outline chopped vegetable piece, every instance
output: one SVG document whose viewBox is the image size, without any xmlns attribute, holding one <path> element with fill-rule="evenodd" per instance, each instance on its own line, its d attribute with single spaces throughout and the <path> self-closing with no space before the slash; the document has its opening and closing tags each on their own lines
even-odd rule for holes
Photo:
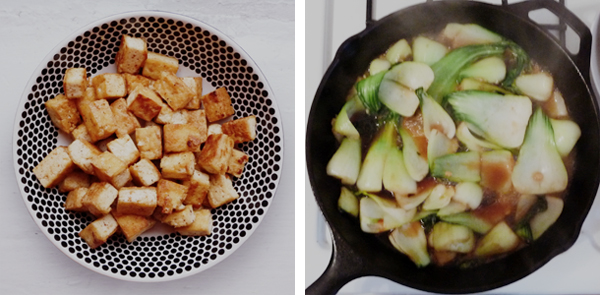
<svg viewBox="0 0 600 295">
<path fill-rule="evenodd" d="M 427 149 L 428 163 L 431 171 L 433 167 L 434 160 L 442 156 L 454 153 L 458 150 L 458 143 L 454 140 L 450 139 L 436 129 L 433 129 L 429 138 Z"/>
<path fill-rule="evenodd" d="M 476 256 L 490 256 L 505 253 L 514 250 L 519 244 L 519 238 L 506 223 L 507 222 L 502 221 L 493 227 L 481 240 L 474 252 Z"/>
<path fill-rule="evenodd" d="M 462 91 L 467 90 L 478 90 L 490 92 L 496 92 L 504 94 L 511 94 L 511 92 L 499 86 L 471 78 L 463 78 L 458 86 L 458 90 Z"/>
<path fill-rule="evenodd" d="M 409 222 L 414 218 L 417 209 L 407 210 L 398 207 L 394 201 L 371 194 L 367 194 L 367 197 L 361 198 L 359 206 L 359 214 L 362 230 L 371 233 L 383 232 L 403 225 Z"/>
<path fill-rule="evenodd" d="M 470 131 L 468 127 L 466 122 L 461 122 L 458 126 L 456 132 L 456 137 L 468 150 L 482 152 L 487 149 L 500 149 L 499 146 L 482 139 L 475 137 Z"/>
<path fill-rule="evenodd" d="M 437 215 L 439 216 L 443 216 L 460 213 L 466 211 L 468 208 L 466 204 L 454 201 L 451 201 L 450 203 L 439 210 L 438 209 Z"/>
<path fill-rule="evenodd" d="M 463 213 L 451 214 L 453 215 L 440 216 L 440 219 L 446 222 L 456 224 L 462 225 L 467 227 L 478 233 L 483 234 L 487 233 L 493 226 L 490 222 L 476 215 L 471 212 L 461 212 Z"/>
<path fill-rule="evenodd" d="M 340 146 L 328 163 L 327 168 L 327 174 L 340 179 L 343 184 L 350 185 L 354 185 L 358 178 L 361 167 L 361 144 L 360 139 L 358 140 L 348 138 L 344 138 Z"/>
<path fill-rule="evenodd" d="M 479 152 L 471 151 L 469 152 L 462 152 L 450 154 L 439 157 L 434 160 L 431 170 L 431 176 L 442 178 L 455 182 L 478 182 L 481 180 L 480 173 L 480 157 Z"/>
<path fill-rule="evenodd" d="M 480 205 L 483 198 L 483 189 L 478 184 L 471 182 L 459 182 L 455 187 L 455 193 L 453 197 L 453 200 L 466 205 L 469 209 L 476 209 Z"/>
<path fill-rule="evenodd" d="M 528 74 L 523 74 L 516 78 L 515 83 L 516 87 L 521 93 L 539 101 L 545 101 L 549 99 L 553 93 L 554 86 L 553 79 L 551 75 L 545 72 L 538 72 L 540 73 Z"/>
<path fill-rule="evenodd" d="M 384 79 L 396 82 L 410 89 L 415 90 L 419 88 L 428 89 L 434 79 L 434 75 L 433 71 L 429 65 L 420 62 L 412 61 L 406 61 L 395 66 L 385 75 Z"/>
<path fill-rule="evenodd" d="M 436 210 L 444 207 L 449 204 L 455 192 L 454 187 L 450 186 L 446 186 L 442 184 L 439 184 L 434 187 L 429 196 L 425 201 L 422 206 L 422 210 Z"/>
<path fill-rule="evenodd" d="M 554 134 L 554 138 L 559 154 L 563 157 L 567 156 L 571 151 L 580 137 L 581 135 L 581 130 L 578 125 L 574 122 L 570 120 L 560 120 L 550 119 Z"/>
<path fill-rule="evenodd" d="M 368 77 L 356 83 L 356 90 L 359 98 L 363 105 L 366 109 L 368 114 L 376 114 L 381 107 L 381 103 L 378 96 L 379 87 L 383 78 L 387 71 L 384 71 Z"/>
<path fill-rule="evenodd" d="M 431 186 L 421 190 L 416 193 L 417 194 L 407 196 L 401 195 L 395 195 L 396 201 L 403 209 L 408 210 L 418 207 L 422 203 L 427 199 L 435 186 Z"/>
<path fill-rule="evenodd" d="M 438 61 L 445 56 L 448 52 L 448 48 L 442 44 L 438 42 L 422 36 L 414 38 L 413 45 L 413 60 L 419 62 L 429 65 L 431 65 Z"/>
<path fill-rule="evenodd" d="M 374 75 L 380 72 L 386 71 L 391 68 L 391 63 L 386 59 L 380 58 L 378 58 L 373 60 L 370 64 L 369 69 L 369 74 Z"/>
<path fill-rule="evenodd" d="M 333 125 L 333 132 L 343 136 L 358 140 L 360 139 L 360 135 L 356 128 L 350 120 L 350 117 L 355 113 L 359 111 L 364 110 L 364 108 L 356 96 L 346 102 L 337 116 Z"/>
<path fill-rule="evenodd" d="M 406 169 L 410 176 L 416 181 L 420 181 L 428 174 L 429 170 L 429 166 L 427 160 L 424 156 L 420 154 L 413 138 L 404 128 L 400 128 L 399 133 L 402 139 L 403 145 L 403 149 L 404 161 Z"/>
<path fill-rule="evenodd" d="M 427 240 L 424 229 L 419 221 L 408 223 L 392 231 L 389 237 L 391 244 L 402 253 L 406 254 L 418 267 L 422 267 L 426 266 L 431 262 L 427 248 Z"/>
<path fill-rule="evenodd" d="M 563 200 L 557 197 L 546 196 L 545 198 L 547 203 L 547 210 L 543 211 L 534 216 L 530 221 L 530 225 L 532 236 L 534 240 L 538 239 L 552 224 L 554 224 L 559 217 L 563 209 L 564 205 Z"/>
<path fill-rule="evenodd" d="M 415 194 L 417 190 L 417 183 L 409 174 L 405 167 L 404 158 L 402 151 L 393 145 L 388 151 L 383 170 L 383 187 L 397 195 Z"/>
<path fill-rule="evenodd" d="M 506 150 L 494 150 L 481 153 L 481 185 L 493 191 L 501 194 L 508 193 L 512 190 L 512 183 L 511 176 L 515 163 L 513 154 Z"/>
<path fill-rule="evenodd" d="M 357 217 L 359 212 L 359 203 L 358 199 L 351 190 L 343 186 L 342 187 L 340 196 L 338 200 L 338 207 L 343 211 L 355 217 Z"/>
<path fill-rule="evenodd" d="M 437 251 L 449 251 L 463 253 L 468 253 L 475 247 L 475 237 L 473 231 L 467 227 L 461 225 L 446 223 L 448 222 L 438 222 L 433 227 L 428 238 L 430 246 Z"/>
<path fill-rule="evenodd" d="M 386 59 L 392 64 L 396 64 L 397 63 L 405 60 L 412 55 L 412 51 L 410 46 L 406 39 L 401 39 L 392 45 L 387 51 L 385 55 Z"/>
<path fill-rule="evenodd" d="M 421 88 L 416 90 L 416 93 L 420 100 L 421 104 L 421 110 L 423 118 L 423 125 L 425 136 L 429 138 L 432 130 L 435 129 L 439 131 L 451 139 L 455 136 L 456 128 L 453 120 L 439 103 L 433 99 Z"/>
<path fill-rule="evenodd" d="M 466 77 L 471 78 L 477 78 L 489 83 L 496 84 L 500 82 L 505 79 L 506 73 L 506 65 L 503 59 L 497 56 L 493 56 L 484 58 L 474 63 L 466 68 L 460 72 L 460 76 L 464 78 Z"/>
<path fill-rule="evenodd" d="M 361 167 L 356 184 L 358 189 L 361 191 L 372 192 L 379 192 L 382 188 L 384 164 L 390 147 L 395 146 L 397 134 L 394 122 L 389 121 L 385 125 L 383 129 L 376 137 L 372 143 L 366 155 Z"/>
<path fill-rule="evenodd" d="M 380 86 L 378 95 L 381 102 L 382 103 L 391 110 L 403 116 L 408 117 L 412 116 L 419 106 L 419 100 L 414 91 L 396 82 L 396 81 L 387 79 L 388 75 L 386 75 L 382 81 Z"/>
<path fill-rule="evenodd" d="M 538 107 L 531 118 L 525 137 L 524 143 L 521 148 L 511 177 L 514 188 L 520 193 L 525 194 L 545 194 L 563 191 L 566 187 L 568 182 L 568 176 L 567 171 L 555 144 L 554 137 L 554 133 L 549 118 L 544 114 L 542 110 Z"/>
<path fill-rule="evenodd" d="M 534 241 L 533 235 L 530 224 L 532 218 L 540 213 L 545 212 L 548 208 L 548 203 L 545 197 L 538 196 L 532 195 L 522 195 L 522 197 L 517 205 L 522 207 L 516 209 L 522 212 L 516 211 L 515 218 L 518 222 L 515 227 L 516 234 L 528 243 Z"/>
<path fill-rule="evenodd" d="M 447 101 L 451 106 L 457 119 L 469 123 L 469 129 L 479 135 L 491 142 L 506 148 L 514 148 L 518 147 L 522 144 L 528 121 L 531 115 L 532 109 L 532 104 L 530 99 L 524 96 L 508 95 L 504 95 L 488 92 L 472 90 L 468 91 L 461 91 L 452 93 L 447 97 Z"/>
<path fill-rule="evenodd" d="M 446 25 L 445 29 L 442 31 L 442 35 L 446 38 L 452 41 L 452 47 L 455 48 L 464 46 L 468 45 L 479 44 L 493 43 L 502 41 L 503 37 L 476 24 L 465 24 L 451 23 Z"/>
</svg>

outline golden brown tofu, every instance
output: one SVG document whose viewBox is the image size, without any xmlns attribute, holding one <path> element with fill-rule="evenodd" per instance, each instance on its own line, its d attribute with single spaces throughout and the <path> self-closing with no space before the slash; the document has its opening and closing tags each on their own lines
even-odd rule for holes
<svg viewBox="0 0 600 295">
<path fill-rule="evenodd" d="M 173 111 L 169 105 L 165 104 L 162 108 L 158 115 L 154 118 L 154 122 L 161 124 L 186 124 L 188 121 L 188 110 L 183 110 Z"/>
<path fill-rule="evenodd" d="M 114 101 L 110 106 L 112 112 L 114 116 L 116 125 L 117 126 L 116 133 L 117 137 L 121 138 L 126 135 L 130 134 L 135 131 L 136 128 L 140 128 L 141 126 L 137 118 L 133 113 L 129 112 L 127 108 L 127 102 L 123 97 Z"/>
<path fill-rule="evenodd" d="M 156 92 L 161 96 L 174 111 L 184 108 L 193 98 L 194 94 L 190 88 L 184 83 L 182 79 L 178 77 L 173 73 L 166 71 L 161 73 L 160 78 L 154 82 L 153 87 Z"/>
<path fill-rule="evenodd" d="M 204 145 L 197 162 L 205 171 L 214 174 L 226 174 L 229 163 L 229 159 L 233 150 L 234 142 L 230 137 L 224 134 L 218 134 L 216 135 L 210 135 Z"/>
<path fill-rule="evenodd" d="M 84 94 L 88 84 L 87 77 L 87 73 L 85 68 L 70 68 L 65 71 L 63 82 L 63 87 L 66 98 L 71 99 L 77 99 L 82 98 Z"/>
<path fill-rule="evenodd" d="M 194 222 L 196 216 L 191 205 L 186 205 L 183 209 L 175 211 L 160 218 L 160 221 L 164 223 L 172 226 L 178 228 L 190 225 Z"/>
<path fill-rule="evenodd" d="M 163 178 L 176 179 L 184 179 L 190 177 L 194 172 L 196 163 L 194 154 L 191 152 L 179 152 L 177 153 L 170 153 L 164 155 L 160 162 L 161 173 Z"/>
<path fill-rule="evenodd" d="M 217 123 L 212 123 L 214 124 L 210 124 L 207 129 L 207 136 L 209 136 L 212 134 L 223 134 L 222 129 L 222 125 Z"/>
<path fill-rule="evenodd" d="M 191 99 L 185 107 L 186 109 L 190 109 L 195 110 L 200 109 L 201 105 L 202 91 L 202 78 L 200 77 L 183 77 L 182 79 L 185 84 L 192 90 L 193 96 L 192 101 Z"/>
<path fill-rule="evenodd" d="M 241 143 L 251 141 L 255 139 L 256 135 L 256 117 L 253 115 L 247 117 L 241 118 L 227 122 L 222 125 L 222 133 L 226 134 L 232 138 L 235 143 Z"/>
<path fill-rule="evenodd" d="M 111 141 L 107 145 L 107 149 L 128 166 L 134 163 L 139 159 L 140 155 L 135 143 L 128 134 L 127 134 L 122 137 Z"/>
<path fill-rule="evenodd" d="M 161 207 L 160 211 L 164 214 L 170 214 L 176 209 L 180 207 L 187 194 L 188 187 L 169 180 L 163 179 L 159 179 L 157 186 L 157 205 Z"/>
<path fill-rule="evenodd" d="M 116 65 L 118 73 L 124 73 L 135 74 L 139 73 L 146 59 L 147 55 L 147 46 L 145 41 L 141 38 L 137 38 L 129 36 L 124 34 L 121 38 L 121 42 L 115 60 Z"/>
<path fill-rule="evenodd" d="M 111 210 L 111 206 L 116 199 L 118 195 L 118 190 L 109 183 L 107 182 L 94 182 L 88 189 L 86 196 L 83 200 L 83 205 L 88 209 L 90 213 L 96 216 L 102 216 L 109 213 Z"/>
<path fill-rule="evenodd" d="M 92 84 L 95 90 L 97 99 L 115 99 L 125 97 L 127 93 L 126 83 L 124 78 L 121 74 L 111 73 L 106 73 L 98 75 L 92 78 Z"/>
<path fill-rule="evenodd" d="M 158 169 L 150 160 L 146 159 L 141 159 L 140 161 L 133 165 L 129 167 L 129 169 L 133 178 L 134 182 L 140 185 L 145 186 L 149 186 L 157 182 L 161 177 L 160 171 Z"/>
<path fill-rule="evenodd" d="M 66 133 L 69 134 L 81 123 L 81 119 L 79 111 L 78 112 L 76 101 L 68 99 L 65 95 L 60 94 L 56 96 L 56 97 L 45 102 L 45 106 L 48 113 L 52 122 L 57 128 Z"/>
<path fill-rule="evenodd" d="M 188 194 L 182 204 L 189 205 L 193 205 L 194 208 L 198 208 L 202 206 L 207 196 L 210 186 L 210 179 L 209 175 L 198 170 L 195 170 L 193 175 L 190 178 L 183 181 L 182 184 L 188 187 Z"/>
<path fill-rule="evenodd" d="M 97 147 L 89 142 L 84 140 L 76 139 L 68 147 L 68 153 L 74 164 L 78 166 L 83 171 L 88 174 L 94 175 L 94 169 L 92 165 L 92 161 L 94 158 L 102 153 Z"/>
<path fill-rule="evenodd" d="M 153 80 L 150 79 L 141 75 L 137 75 L 133 74 L 123 73 L 122 75 L 125 79 L 128 93 L 130 93 L 136 88 L 140 86 L 142 87 L 146 87 L 151 88 L 152 83 L 153 85 Z"/>
<path fill-rule="evenodd" d="M 153 213 L 157 205 L 157 191 L 155 187 L 124 187 L 119 189 L 117 205 L 117 212 L 124 214 L 131 214 L 143 216 L 151 216 Z"/>
<path fill-rule="evenodd" d="M 210 175 L 210 180 L 211 186 L 209 190 L 208 196 L 208 200 L 212 208 L 216 208 L 220 206 L 224 205 L 238 198 L 239 196 L 233 186 L 231 179 L 226 175 L 218 175 Z"/>
<path fill-rule="evenodd" d="M 78 234 L 88 244 L 91 249 L 95 249 L 102 245 L 116 232 L 118 228 L 118 224 L 115 219 L 111 214 L 107 214 L 97 219 L 91 223 Z"/>
<path fill-rule="evenodd" d="M 55 186 L 65 179 L 74 169 L 76 166 L 69 156 L 67 147 L 63 146 L 59 146 L 50 152 L 33 170 L 33 172 L 44 188 L 50 188 Z"/>
<path fill-rule="evenodd" d="M 192 125 L 196 127 L 198 129 L 198 133 L 200 137 L 200 141 L 203 143 L 205 142 L 208 136 L 208 132 L 207 121 L 205 113 L 205 110 L 201 109 L 199 110 L 195 110 L 187 111 L 187 123 Z"/>
<path fill-rule="evenodd" d="M 132 179 L 132 177 L 129 169 L 125 169 L 120 173 L 116 176 L 111 179 L 110 182 L 115 188 L 119 189 L 131 183 Z"/>
<path fill-rule="evenodd" d="M 242 176 L 244 169 L 246 163 L 248 162 L 249 158 L 245 153 L 239 150 L 233 149 L 229 161 L 227 173 L 228 173 L 238 178 Z"/>
<path fill-rule="evenodd" d="M 88 210 L 83 204 L 83 200 L 84 200 L 87 194 L 88 188 L 84 187 L 81 187 L 76 189 L 69 192 L 65 201 L 64 206 L 66 210 L 81 212 L 87 212 Z"/>
<path fill-rule="evenodd" d="M 137 215 L 129 214 L 123 214 L 119 212 L 113 212 L 114 217 L 116 220 L 122 232 L 125 236 L 128 242 L 132 242 L 139 236 L 143 233 L 152 228 L 157 222 L 155 219 Z"/>
<path fill-rule="evenodd" d="M 151 121 L 154 117 L 158 115 L 164 104 L 161 98 L 152 90 L 146 87 L 138 87 L 133 90 L 129 95 L 127 99 L 127 109 L 131 112 L 137 117 L 147 121 Z"/>
<path fill-rule="evenodd" d="M 85 107 L 81 108 L 82 111 L 82 117 L 88 132 L 93 142 L 107 138 L 113 134 L 114 134 L 117 129 L 114 116 L 108 102 L 104 98 L 79 105 Z"/>
<path fill-rule="evenodd" d="M 107 182 L 112 182 L 113 178 L 118 176 L 129 167 L 122 161 L 112 153 L 107 151 L 97 156 L 92 159 L 92 165 L 94 168 L 95 175 L 101 180 Z"/>
<path fill-rule="evenodd" d="M 143 67 L 142 74 L 144 76 L 157 81 L 160 77 L 161 72 L 169 72 L 175 74 L 177 73 L 179 64 L 177 58 L 167 56 L 159 53 L 148 51 L 147 57 Z"/>
<path fill-rule="evenodd" d="M 167 124 L 163 126 L 164 146 L 164 153 L 177 152 L 187 152 L 185 151 L 195 152 L 200 150 L 200 146 L 202 143 L 198 128 L 190 124 Z"/>
<path fill-rule="evenodd" d="M 91 184 L 91 179 L 89 175 L 77 169 L 68 174 L 64 180 L 58 184 L 58 188 L 59 192 L 69 192 L 82 187 L 88 188 Z"/>
<path fill-rule="evenodd" d="M 161 127 L 157 126 L 150 126 L 148 127 L 140 128 L 136 128 L 135 134 L 136 136 L 136 144 L 138 149 L 140 153 L 140 157 L 144 159 L 152 160 L 161 158 L 163 153 L 162 150 L 162 144 Z"/>
<path fill-rule="evenodd" d="M 194 222 L 189 225 L 182 227 L 177 228 L 177 231 L 181 234 L 187 236 L 206 236 L 211 234 L 212 230 L 212 215 L 210 209 L 196 209 L 194 212 L 195 217 Z"/>
<path fill-rule="evenodd" d="M 202 97 L 202 100 L 208 121 L 210 123 L 224 119 L 234 114 L 235 113 L 234 109 L 232 105 L 231 99 L 225 87 L 220 87 L 214 91 L 207 94 Z"/>
<path fill-rule="evenodd" d="M 90 142 L 92 142 L 92 140 L 85 126 L 85 124 L 79 124 L 71 133 L 71 134 L 73 137 L 73 139 L 77 139 L 84 140 Z"/>
</svg>

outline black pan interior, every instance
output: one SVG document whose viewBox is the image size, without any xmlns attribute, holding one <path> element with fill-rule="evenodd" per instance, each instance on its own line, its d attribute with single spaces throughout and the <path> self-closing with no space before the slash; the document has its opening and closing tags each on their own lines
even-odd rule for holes
<svg viewBox="0 0 600 295">
<path fill-rule="evenodd" d="M 347 244 L 353 254 L 353 259 L 364 264 L 360 273 L 354 276 L 375 275 L 385 277 L 407 286 L 428 291 L 447 293 L 465 293 L 488 290 L 511 283 L 533 272 L 555 256 L 569 248 L 577 239 L 581 226 L 597 192 L 599 161 L 599 128 L 596 102 L 589 89 L 588 68 L 579 70 L 568 54 L 544 30 L 522 18 L 506 7 L 468 1 L 460 2 L 432 2 L 410 7 L 392 14 L 347 41 L 340 47 L 334 60 L 324 77 L 317 92 L 310 112 L 307 130 L 307 167 L 312 187 L 318 203 L 334 233 L 335 238 Z M 419 270 L 403 255 L 392 249 L 390 245 L 373 235 L 361 232 L 357 220 L 340 213 L 336 207 L 341 185 L 338 181 L 326 175 L 325 168 L 328 161 L 338 147 L 331 133 L 331 122 L 344 103 L 346 95 L 358 76 L 365 72 L 371 60 L 385 51 L 391 44 L 402 38 L 411 38 L 424 33 L 439 32 L 448 22 L 477 23 L 516 42 L 526 50 L 532 58 L 551 72 L 566 101 L 570 114 L 582 129 L 582 135 L 576 147 L 577 158 L 572 180 L 566 196 L 564 210 L 558 221 L 535 243 L 504 258 L 472 269 L 464 269 L 427 267 Z"/>
</svg>

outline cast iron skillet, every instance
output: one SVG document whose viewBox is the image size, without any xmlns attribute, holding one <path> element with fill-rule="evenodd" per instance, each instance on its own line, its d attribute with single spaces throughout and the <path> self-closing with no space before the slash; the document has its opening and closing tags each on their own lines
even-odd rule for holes
<svg viewBox="0 0 600 295">
<path fill-rule="evenodd" d="M 574 244 L 598 189 L 600 164 L 598 150 L 600 138 L 597 102 L 590 91 L 589 70 L 590 50 L 592 37 L 587 27 L 573 14 L 555 1 L 536 0 L 500 6 L 468 1 L 454 2 L 428 2 L 398 11 L 378 21 L 342 44 L 321 82 L 314 99 L 308 121 L 306 143 L 308 172 L 314 195 L 332 231 L 333 237 L 333 253 L 330 263 L 323 275 L 307 288 L 306 294 L 335 294 L 345 283 L 362 276 L 380 276 L 410 287 L 426 291 L 445 293 L 466 293 L 484 291 L 503 286 L 525 277 Z M 565 197 L 565 207 L 557 222 L 539 239 L 531 245 L 504 258 L 470 269 L 442 268 L 430 266 L 419 269 L 406 257 L 397 251 L 385 239 L 361 232 L 358 220 L 339 212 L 337 202 L 340 192 L 340 182 L 326 175 L 326 164 L 337 148 L 336 142 L 331 132 L 331 119 L 335 117 L 341 108 L 348 92 L 357 78 L 366 71 L 371 60 L 382 53 L 394 42 L 402 38 L 410 38 L 426 32 L 439 32 L 448 22 L 477 23 L 514 41 L 523 47 L 530 56 L 553 74 L 557 86 L 564 95 L 570 114 L 582 129 L 582 135 L 575 148 L 577 156 L 573 177 Z M 528 18 L 529 11 L 546 8 L 564 20 L 580 38 L 580 48 L 577 54 L 570 54 L 557 43 L 556 39 Z"/>
</svg>

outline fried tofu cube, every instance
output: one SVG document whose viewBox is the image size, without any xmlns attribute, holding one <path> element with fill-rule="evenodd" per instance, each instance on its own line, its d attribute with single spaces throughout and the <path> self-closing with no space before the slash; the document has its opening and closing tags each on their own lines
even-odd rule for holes
<svg viewBox="0 0 600 295">
<path fill-rule="evenodd" d="M 128 242 L 132 242 L 143 233 L 147 231 L 153 227 L 158 222 L 153 218 L 148 218 L 148 217 L 130 214 L 123 214 L 117 211 L 112 213 L 118 224 L 122 232 L 125 236 Z"/>
<path fill-rule="evenodd" d="M 176 74 L 178 70 L 179 64 L 178 60 L 176 58 L 168 56 L 158 53 L 148 51 L 147 57 L 143 67 L 142 74 L 144 76 L 154 80 L 158 80 L 162 72 L 166 71 L 171 73 Z"/>
<path fill-rule="evenodd" d="M 138 87 L 133 90 L 129 95 L 127 99 L 127 109 L 131 112 L 137 117 L 147 121 L 151 121 L 155 117 L 156 117 L 163 107 L 164 103 L 160 97 L 152 90 L 146 87 Z"/>
<path fill-rule="evenodd" d="M 191 109 L 195 110 L 200 109 L 201 105 L 202 91 L 202 78 L 200 77 L 183 77 L 182 79 L 185 84 L 192 90 L 193 96 L 192 101 L 191 99 L 185 107 L 187 109 Z"/>
<path fill-rule="evenodd" d="M 164 153 L 175 152 L 184 152 L 189 151 L 194 152 L 200 150 L 200 146 L 202 143 L 199 132 L 198 128 L 190 124 L 167 124 L 163 126 L 164 146 Z"/>
<path fill-rule="evenodd" d="M 224 134 L 219 134 L 215 135 L 210 135 L 204 145 L 198 158 L 198 164 L 206 171 L 213 174 L 225 174 L 229 165 L 229 159 L 233 150 L 234 142 L 230 137 Z"/>
<path fill-rule="evenodd" d="M 150 88 L 153 83 L 153 80 L 143 76 L 134 74 L 123 73 L 122 76 L 125 78 L 127 91 L 130 93 L 136 88 L 142 86 L 140 87 L 145 87 Z"/>
<path fill-rule="evenodd" d="M 66 98 L 71 99 L 77 99 L 82 98 L 86 89 L 88 84 L 87 77 L 87 73 L 85 68 L 70 68 L 65 71 L 63 82 L 63 87 Z"/>
<path fill-rule="evenodd" d="M 148 127 L 140 128 L 136 128 L 135 134 L 136 138 L 136 144 L 138 149 L 140 153 L 140 157 L 144 159 L 152 160 L 161 158 L 163 154 L 162 149 L 162 144 L 161 127 L 157 126 L 150 126 Z"/>
<path fill-rule="evenodd" d="M 256 117 L 253 115 L 247 117 L 241 118 L 227 122 L 222 125 L 222 133 L 226 134 L 232 138 L 235 143 L 241 143 L 251 141 L 256 138 Z"/>
<path fill-rule="evenodd" d="M 124 78 L 121 74 L 113 73 L 106 73 L 98 75 L 92 78 L 92 84 L 95 90 L 97 99 L 113 99 L 125 97 L 127 94 L 126 82 Z"/>
<path fill-rule="evenodd" d="M 76 102 L 77 108 L 80 113 L 82 117 L 86 114 L 89 113 L 89 109 L 88 104 L 96 100 L 96 96 L 95 91 L 93 87 L 88 86 L 86 89 L 82 98 L 75 100 Z"/>
<path fill-rule="evenodd" d="M 160 213 L 164 214 L 170 214 L 181 206 L 183 201 L 187 195 L 188 187 L 169 180 L 164 179 L 160 179 L 158 182 L 156 189 L 157 189 L 157 205 L 161 207 Z"/>
<path fill-rule="evenodd" d="M 69 192 L 74 190 L 78 188 L 84 187 L 86 188 L 90 186 L 91 182 L 90 175 L 78 170 L 75 170 L 66 176 L 64 180 L 58 184 L 58 188 L 59 192 Z"/>
<path fill-rule="evenodd" d="M 203 143 L 205 142 L 208 136 L 208 132 L 207 121 L 205 113 L 205 110 L 201 109 L 199 110 L 193 110 L 187 111 L 187 123 L 192 125 L 196 127 L 198 129 L 198 133 L 200 137 L 200 141 Z"/>
<path fill-rule="evenodd" d="M 135 74 L 139 73 L 146 59 L 148 51 L 146 42 L 142 38 L 138 38 L 134 37 L 124 34 L 121 38 L 121 42 L 117 53 L 115 59 L 118 74 L 119 73 L 124 73 Z"/>
<path fill-rule="evenodd" d="M 194 211 L 195 217 L 194 222 L 189 225 L 182 227 L 177 228 L 177 231 L 181 234 L 187 236 L 206 236 L 211 234 L 212 230 L 212 215 L 210 209 L 198 209 Z"/>
<path fill-rule="evenodd" d="M 191 205 L 186 205 L 183 209 L 175 211 L 161 218 L 160 221 L 164 223 L 172 226 L 176 228 L 184 227 L 192 224 L 195 220 L 196 214 L 195 216 L 194 211 Z"/>
<path fill-rule="evenodd" d="M 79 111 L 78 112 L 76 101 L 68 99 L 65 95 L 60 94 L 56 96 L 56 97 L 45 102 L 45 106 L 48 113 L 52 122 L 57 128 L 66 133 L 69 134 L 81 123 L 81 119 Z"/>
<path fill-rule="evenodd" d="M 122 137 L 111 141 L 107 145 L 107 149 L 128 166 L 134 163 L 139 159 L 140 155 L 135 143 L 128 134 L 127 134 Z"/>
<path fill-rule="evenodd" d="M 173 73 L 166 71 L 161 73 L 160 78 L 154 82 L 153 87 L 156 92 L 161 96 L 174 111 L 184 108 L 193 98 L 194 94 L 190 88 L 184 83 L 182 79 L 178 77 Z"/>
<path fill-rule="evenodd" d="M 135 183 L 144 186 L 149 186 L 157 182 L 161 177 L 160 171 L 158 169 L 150 160 L 146 159 L 141 159 L 140 161 L 133 165 L 129 167 L 130 172 Z"/>
<path fill-rule="evenodd" d="M 116 132 L 117 126 L 115 123 L 115 119 L 109 104 L 107 100 L 101 99 L 80 105 L 84 111 L 82 113 L 83 120 L 90 136 L 93 142 L 107 138 Z"/>
<path fill-rule="evenodd" d="M 222 129 L 222 125 L 217 123 L 212 123 L 214 124 L 210 124 L 207 129 L 207 136 L 209 136 L 212 134 L 223 134 Z"/>
<path fill-rule="evenodd" d="M 88 189 L 88 188 L 84 187 L 80 187 L 69 192 L 66 199 L 64 206 L 66 210 L 81 212 L 85 212 L 89 210 L 83 205 L 83 201 L 86 197 Z"/>
<path fill-rule="evenodd" d="M 74 139 L 78 139 L 83 140 L 90 142 L 92 142 L 92 140 L 85 126 L 85 124 L 79 124 L 71 133 Z"/>
<path fill-rule="evenodd" d="M 116 199 L 118 195 L 118 190 L 109 183 L 107 182 L 94 182 L 88 189 L 86 196 L 83 200 L 83 205 L 88 209 L 90 213 L 96 216 L 102 216 L 107 214 L 112 210 L 111 206 Z"/>
<path fill-rule="evenodd" d="M 114 217 L 110 213 L 97 219 L 91 223 L 79 233 L 79 236 L 88 244 L 90 248 L 95 249 L 102 245 L 116 232 L 118 228 L 118 224 Z"/>
<path fill-rule="evenodd" d="M 141 126 L 136 116 L 127 109 L 127 102 L 123 97 L 114 101 L 110 106 L 112 112 L 114 116 L 116 125 L 117 126 L 116 133 L 117 137 L 122 137 L 126 135 L 130 134 L 135 131 L 136 128 L 140 128 Z"/>
<path fill-rule="evenodd" d="M 125 169 L 120 173 L 116 176 L 112 178 L 110 182 L 115 188 L 119 189 L 125 186 L 131 182 L 132 181 L 132 177 L 129 169 Z"/>
<path fill-rule="evenodd" d="M 92 165 L 92 161 L 94 158 L 102 153 L 96 146 L 85 140 L 75 139 L 68 147 L 68 154 L 76 166 L 88 174 L 94 175 L 95 173 L 94 169 Z"/>
<path fill-rule="evenodd" d="M 208 121 L 210 123 L 227 118 L 235 113 L 234 109 L 232 105 L 231 99 L 225 87 L 220 87 L 214 91 L 207 94 L 202 97 L 202 100 Z"/>
<path fill-rule="evenodd" d="M 151 216 L 153 213 L 157 205 L 157 189 L 154 187 L 124 187 L 119 189 L 117 204 L 117 212 L 124 214 L 131 214 L 143 216 Z"/>
<path fill-rule="evenodd" d="M 188 192 L 183 204 L 188 205 L 192 205 L 196 208 L 201 207 L 207 197 L 210 186 L 210 179 L 209 175 L 198 170 L 195 170 L 193 175 L 190 178 L 183 181 L 182 184 L 188 187 Z"/>
<path fill-rule="evenodd" d="M 107 151 L 100 154 L 92 159 L 92 165 L 94 168 L 95 175 L 101 180 L 107 182 L 112 182 L 114 178 L 119 176 L 125 169 L 126 171 L 128 167 L 125 163 L 112 153 Z"/>
<path fill-rule="evenodd" d="M 188 110 L 182 110 L 174 111 L 169 106 L 165 104 L 153 121 L 159 124 L 186 124 L 188 121 Z"/>
<path fill-rule="evenodd" d="M 63 146 L 59 146 L 50 152 L 37 166 L 33 168 L 33 172 L 44 188 L 50 188 L 55 186 L 65 179 L 74 169 L 76 167 L 69 155 L 67 147 Z"/>
<path fill-rule="evenodd" d="M 229 161 L 227 173 L 228 173 L 238 178 L 242 176 L 244 169 L 246 163 L 248 162 L 249 158 L 245 153 L 239 150 L 235 149 L 233 149 Z"/>
<path fill-rule="evenodd" d="M 184 179 L 190 177 L 194 173 L 196 160 L 194 154 L 191 152 L 179 152 L 177 153 L 170 153 L 164 155 L 160 162 L 161 173 L 163 178 L 176 179 Z"/>
<path fill-rule="evenodd" d="M 232 201 L 240 197 L 234 188 L 232 183 L 231 178 L 226 175 L 214 174 L 216 175 L 210 175 L 210 182 L 211 186 L 209 190 L 207 198 L 212 208 L 216 208 Z"/>
</svg>

